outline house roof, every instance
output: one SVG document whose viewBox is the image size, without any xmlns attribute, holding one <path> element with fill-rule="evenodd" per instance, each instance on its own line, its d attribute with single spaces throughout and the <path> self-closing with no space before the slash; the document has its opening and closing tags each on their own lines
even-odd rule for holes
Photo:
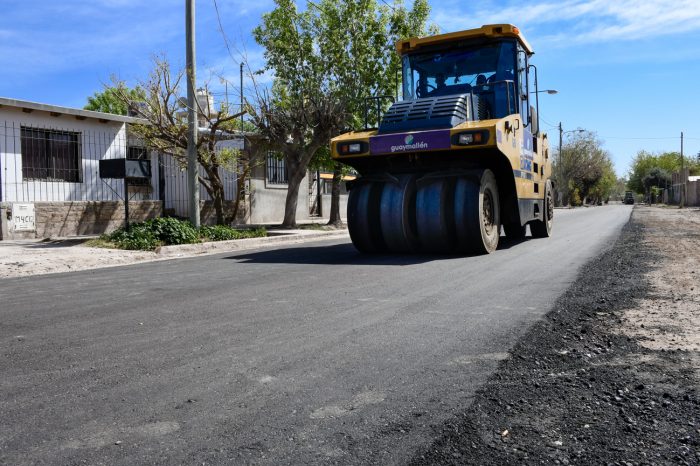
<svg viewBox="0 0 700 466">
<path fill-rule="evenodd" d="M 80 119 L 87 119 L 85 118 L 95 119 L 101 122 L 113 121 L 127 123 L 146 123 L 144 119 L 126 116 L 86 110 L 27 101 L 2 97 L 0 97 L 0 107 L 4 106 L 18 108 L 30 112 L 34 110 L 48 112 L 54 116 L 67 115 L 72 115 Z"/>
</svg>

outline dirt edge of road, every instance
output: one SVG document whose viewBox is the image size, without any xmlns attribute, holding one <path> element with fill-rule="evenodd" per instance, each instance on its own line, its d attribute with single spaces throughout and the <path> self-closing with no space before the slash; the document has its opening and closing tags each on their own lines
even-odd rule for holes
<svg viewBox="0 0 700 466">
<path fill-rule="evenodd" d="M 486 385 L 480 389 L 467 409 L 436 429 L 436 442 L 413 457 L 412 465 L 439 464 L 509 465 L 514 464 L 700 464 L 700 403 L 697 374 L 698 347 L 689 350 L 686 339 L 682 346 L 650 345 L 658 331 L 644 331 L 645 325 L 634 320 L 636 310 L 654 301 L 660 314 L 672 315 L 684 306 L 671 307 L 654 275 L 673 259 L 672 242 L 687 240 L 677 224 L 660 221 L 649 223 L 649 209 L 638 207 L 613 246 L 581 269 L 578 279 L 555 304 L 552 311 L 523 337 Z M 674 289 L 672 302 L 684 303 L 683 293 Z M 674 213 L 660 213 L 674 220 Z M 696 232 L 690 240 L 698 244 Z"/>
<path fill-rule="evenodd" d="M 347 237 L 347 230 L 331 230 L 325 231 L 307 230 L 292 230 L 288 233 L 272 235 L 266 237 L 202 243 L 166 246 L 159 247 L 156 251 L 140 251 L 91 247 L 84 243 L 88 240 L 79 238 L 36 241 L 16 241 L 0 242 L 0 279 L 32 276 L 128 265 L 149 262 L 200 256 L 207 254 L 215 254 L 304 243 L 308 241 L 329 240 Z"/>
</svg>

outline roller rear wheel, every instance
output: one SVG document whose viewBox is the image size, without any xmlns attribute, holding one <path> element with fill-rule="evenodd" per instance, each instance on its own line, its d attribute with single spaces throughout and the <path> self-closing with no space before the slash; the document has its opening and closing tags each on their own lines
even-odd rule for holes
<svg viewBox="0 0 700 466">
<path fill-rule="evenodd" d="M 455 253 L 454 215 L 453 211 L 454 197 L 453 191 L 454 179 L 445 177 L 437 177 L 420 180 L 416 198 L 416 218 L 417 234 L 423 251 L 441 253 Z"/>
<path fill-rule="evenodd" d="M 380 201 L 384 183 L 378 182 L 365 182 L 350 190 L 347 209 L 347 217 L 349 234 L 354 245 L 359 251 L 367 253 L 374 253 L 386 251 L 386 247 L 380 227 Z"/>
<path fill-rule="evenodd" d="M 419 242 L 417 234 L 415 205 L 416 201 L 416 175 L 402 175 L 397 178 L 397 183 L 388 182 L 384 184 L 380 202 L 380 225 L 383 239 L 388 249 L 393 252 L 416 252 L 419 248 Z"/>
</svg>

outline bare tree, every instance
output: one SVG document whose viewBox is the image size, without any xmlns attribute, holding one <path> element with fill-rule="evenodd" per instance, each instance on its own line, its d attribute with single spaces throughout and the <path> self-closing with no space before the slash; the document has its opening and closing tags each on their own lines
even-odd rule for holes
<svg viewBox="0 0 700 466">
<path fill-rule="evenodd" d="M 184 75 L 184 70 L 173 72 L 167 60 L 157 57 L 154 61 L 154 68 L 146 81 L 137 83 L 143 94 L 140 102 L 134 102 L 132 94 L 125 91 L 126 87 L 119 81 L 113 78 L 116 97 L 130 106 L 140 118 L 144 119 L 145 123 L 131 125 L 130 129 L 152 149 L 173 156 L 183 168 L 187 166 L 187 125 L 184 116 L 187 110 L 186 103 L 181 97 L 181 86 Z M 197 111 L 199 123 L 207 128 L 200 133 L 197 143 L 197 160 L 206 175 L 198 179 L 213 201 L 217 224 L 229 224 L 236 220 L 241 203 L 245 195 L 244 187 L 255 161 L 250 157 L 251 153 L 233 149 L 223 149 L 216 146 L 220 141 L 232 138 L 236 119 L 246 112 L 230 114 L 225 110 L 217 112 L 209 108 L 201 108 L 198 103 Z M 232 209 L 226 213 L 224 187 L 220 174 L 221 168 L 237 173 L 238 188 Z"/>
</svg>

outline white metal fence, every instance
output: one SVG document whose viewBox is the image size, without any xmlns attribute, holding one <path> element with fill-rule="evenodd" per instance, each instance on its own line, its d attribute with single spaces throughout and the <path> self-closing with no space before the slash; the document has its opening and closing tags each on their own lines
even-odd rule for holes
<svg viewBox="0 0 700 466">
<path fill-rule="evenodd" d="M 90 129 L 62 128 L 58 125 L 50 127 L 16 121 L 0 121 L 0 202 L 19 202 L 119 201 L 124 198 L 124 181 L 117 179 L 104 179 L 99 176 L 99 161 L 103 159 L 136 158 L 150 158 L 152 175 L 150 180 L 134 180 L 130 182 L 129 195 L 130 200 L 162 200 L 165 213 L 188 218 L 189 212 L 187 172 L 173 156 L 159 154 L 149 154 L 135 141 L 128 138 L 124 127 L 116 131 L 99 131 Z M 237 173 L 221 168 L 219 174 L 224 186 L 225 200 L 234 200 L 237 188 Z M 204 187 L 200 185 L 200 199 L 207 202 L 211 199 Z M 200 177 L 206 177 L 204 172 L 200 167 Z"/>
<path fill-rule="evenodd" d="M 39 126 L 31 123 L 26 124 L 16 121 L 0 121 L 0 201 L 6 202 L 111 201 L 123 199 L 124 190 L 123 180 L 99 178 L 99 159 L 126 158 L 130 147 L 124 129 L 116 132 L 69 128 Z M 149 187 L 143 186 L 130 193 L 133 200 L 151 200 L 159 191 L 158 178 L 154 176 Z M 152 172 L 156 172 L 157 164 L 152 160 Z"/>
</svg>

